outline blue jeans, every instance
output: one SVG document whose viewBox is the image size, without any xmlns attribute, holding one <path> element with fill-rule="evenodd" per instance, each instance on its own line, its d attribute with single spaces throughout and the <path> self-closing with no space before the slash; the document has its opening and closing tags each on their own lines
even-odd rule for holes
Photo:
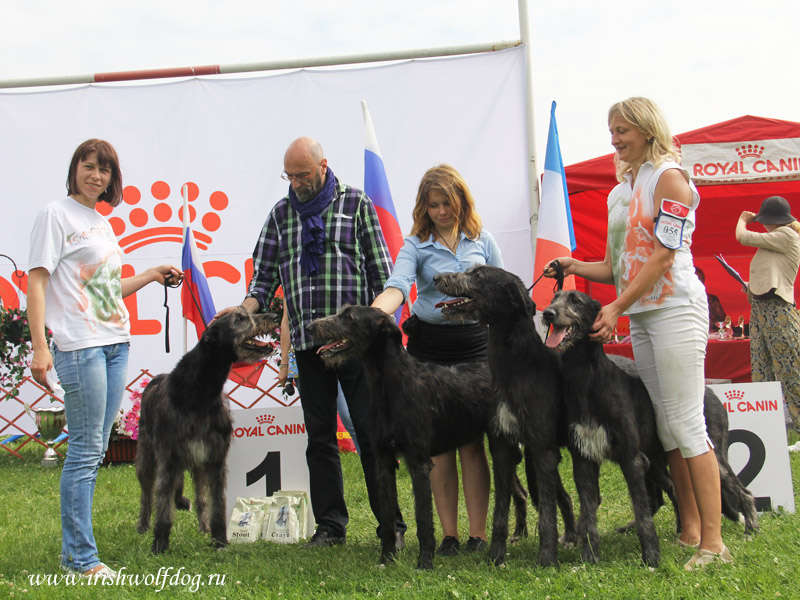
<svg viewBox="0 0 800 600">
<path fill-rule="evenodd" d="M 54 365 L 61 384 L 65 391 L 65 411 L 69 436 L 67 454 L 62 470 L 60 491 L 61 497 L 62 543 L 61 565 L 83 572 L 100 564 L 92 526 L 92 506 L 97 474 L 107 448 L 112 426 L 120 408 L 126 383 L 129 348 L 128 342 L 64 352 L 54 349 Z"/>
</svg>

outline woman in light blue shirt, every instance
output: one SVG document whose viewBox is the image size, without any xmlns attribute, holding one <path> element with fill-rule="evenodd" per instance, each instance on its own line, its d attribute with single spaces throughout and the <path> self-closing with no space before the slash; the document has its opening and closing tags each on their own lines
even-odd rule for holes
<svg viewBox="0 0 800 600">
<path fill-rule="evenodd" d="M 402 326 L 408 337 L 408 352 L 417 359 L 447 365 L 488 359 L 488 332 L 486 327 L 476 322 L 448 322 L 435 304 L 453 298 L 441 294 L 432 283 L 435 275 L 448 272 L 462 272 L 475 265 L 484 264 L 503 267 L 501 252 L 492 235 L 482 228 L 481 220 L 475 210 L 473 197 L 461 175 L 450 165 L 439 165 L 428 170 L 421 180 L 413 213 L 413 227 L 397 257 L 392 274 L 372 305 L 392 314 L 408 300 L 413 283 L 417 285 L 417 296 L 412 308 L 412 315 Z M 464 494 L 469 522 L 469 538 L 466 545 L 468 551 L 482 550 L 486 544 L 486 528 L 490 483 L 489 469 L 483 437 L 459 448 Z M 459 493 L 456 454 L 455 450 L 432 458 L 434 466 L 431 472 L 431 485 L 444 539 L 436 552 L 440 555 L 453 555 L 459 551 L 457 518 Z"/>
</svg>

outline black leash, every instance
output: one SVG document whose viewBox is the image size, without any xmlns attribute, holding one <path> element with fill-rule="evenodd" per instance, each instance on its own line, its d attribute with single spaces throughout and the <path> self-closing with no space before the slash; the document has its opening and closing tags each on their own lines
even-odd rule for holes
<svg viewBox="0 0 800 600">
<path fill-rule="evenodd" d="M 164 305 L 166 314 L 165 317 L 165 348 L 167 353 L 170 353 L 169 332 L 169 312 L 167 288 L 179 288 L 186 279 L 176 282 L 174 276 L 169 274 L 166 275 L 164 284 L 165 288 L 165 294 Z M 205 316 L 199 302 L 194 293 L 193 289 L 189 286 L 187 287 L 195 307 L 205 322 Z"/>
<path fill-rule="evenodd" d="M 564 278 L 565 278 L 563 270 L 558 260 L 553 260 L 538 278 L 533 283 L 527 290 L 530 293 L 535 285 L 545 276 L 545 271 L 551 267 L 556 272 L 555 280 L 553 291 L 554 293 L 563 289 Z"/>
<path fill-rule="evenodd" d="M 175 278 L 170 274 L 166 274 L 164 281 L 164 301 L 163 305 L 165 308 L 165 349 L 168 354 L 170 352 L 169 329 L 169 317 L 170 311 L 168 303 L 168 288 L 178 288 L 182 285 L 182 281 L 175 281 Z"/>
</svg>

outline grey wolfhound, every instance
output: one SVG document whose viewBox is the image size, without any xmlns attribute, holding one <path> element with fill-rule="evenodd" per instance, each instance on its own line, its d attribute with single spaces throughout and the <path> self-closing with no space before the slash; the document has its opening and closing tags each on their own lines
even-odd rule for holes
<svg viewBox="0 0 800 600">
<path fill-rule="evenodd" d="M 473 267 L 462 273 L 439 274 L 433 279 L 438 290 L 456 299 L 443 303 L 443 313 L 449 318 L 476 318 L 489 325 L 489 365 L 498 401 L 491 422 L 491 429 L 500 441 L 493 453 L 493 468 L 495 483 L 495 501 L 490 556 L 497 565 L 504 561 L 507 546 L 509 501 L 514 464 L 506 455 L 518 444 L 524 445 L 529 492 L 539 511 L 539 545 L 538 562 L 543 566 L 557 566 L 557 504 L 561 511 L 565 527 L 564 542 L 574 543 L 576 538 L 571 499 L 563 487 L 558 470 L 561 458 L 560 447 L 566 444 L 566 417 L 562 401 L 562 384 L 558 356 L 546 347 L 535 329 L 533 319 L 536 308 L 521 280 L 516 276 L 500 268 L 483 265 Z"/>
<path fill-rule="evenodd" d="M 679 529 L 680 523 L 667 466 L 667 459 L 657 435 L 654 411 L 647 391 L 631 360 L 616 356 L 606 356 L 601 343 L 591 341 L 588 336 L 601 306 L 598 302 L 580 291 L 562 291 L 556 293 L 549 307 L 543 311 L 543 322 L 552 329 L 546 344 L 560 352 L 565 378 L 565 394 L 576 485 L 580 499 L 579 531 L 583 542 L 582 560 L 593 562 L 597 561 L 598 541 L 596 512 L 599 504 L 599 468 L 604 459 L 609 459 L 619 464 L 627 483 L 634 510 L 636 527 L 642 550 L 642 561 L 651 566 L 657 566 L 659 558 L 659 547 L 652 516 L 661 504 L 661 491 L 673 499 Z M 759 527 L 753 496 L 739 481 L 727 461 L 727 415 L 719 399 L 708 387 L 704 399 L 704 411 L 708 433 L 714 445 L 720 468 L 723 513 L 737 521 L 741 512 L 748 533 Z"/>
<path fill-rule="evenodd" d="M 380 500 L 381 563 L 392 561 L 396 557 L 394 516 L 398 511 L 396 479 L 397 455 L 404 456 L 412 481 L 419 546 L 418 568 L 432 568 L 435 545 L 430 482 L 431 457 L 473 441 L 487 431 L 492 401 L 489 373 L 485 364 L 471 363 L 449 366 L 421 362 L 409 355 L 402 345 L 402 334 L 391 317 L 376 307 L 346 306 L 333 316 L 313 321 L 308 328 L 315 342 L 323 345 L 318 351 L 326 365 L 333 366 L 356 357 L 362 360 L 372 396 L 370 415 L 372 442 L 376 458 Z M 517 480 L 515 495 L 517 535 L 526 535 L 525 492 Z M 490 435 L 490 449 L 494 452 L 494 443 Z"/>
<path fill-rule="evenodd" d="M 156 376 L 146 387 L 142 399 L 136 461 L 136 472 L 141 488 L 140 512 L 137 530 L 142 534 L 149 528 L 155 494 L 155 508 L 153 553 L 161 553 L 168 549 L 174 505 L 188 510 L 190 501 L 182 496 L 184 471 L 189 470 L 194 481 L 196 510 L 200 531 L 211 533 L 213 546 L 220 547 L 227 545 L 225 496 L 226 482 L 226 460 L 232 436 L 232 419 L 222 390 L 233 363 L 253 363 L 273 351 L 272 345 L 259 338 L 274 331 L 280 323 L 274 314 L 251 314 L 240 307 L 212 322 L 194 348 L 183 356 L 171 373 Z M 210 520 L 207 514 L 206 492 L 210 506 Z"/>
</svg>

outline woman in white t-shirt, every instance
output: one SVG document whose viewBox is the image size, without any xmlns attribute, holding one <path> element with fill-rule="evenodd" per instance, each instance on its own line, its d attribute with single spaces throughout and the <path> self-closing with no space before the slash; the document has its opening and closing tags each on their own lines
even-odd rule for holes
<svg viewBox="0 0 800 600">
<path fill-rule="evenodd" d="M 605 260 L 589 263 L 566 257 L 558 259 L 566 276 L 572 274 L 597 282 L 615 284 L 618 297 L 599 311 L 590 338 L 597 342 L 610 341 L 619 316 L 629 314 L 632 344 L 637 368 L 653 402 L 659 437 L 666 451 L 683 528 L 678 543 L 698 549 L 685 566 L 688 571 L 712 562 L 733 561 L 721 538 L 721 504 L 719 466 L 706 430 L 703 408 L 705 385 L 704 365 L 708 331 L 708 304 L 704 286 L 695 273 L 690 246 L 700 197 L 686 170 L 679 165 L 680 157 L 660 108 L 646 98 L 629 98 L 610 107 L 608 119 L 619 183 L 608 196 L 608 232 Z M 545 274 L 555 276 L 549 266 Z"/>
<path fill-rule="evenodd" d="M 90 138 L 76 149 L 69 168 L 67 183 L 68 195 L 47 205 L 37 216 L 31 234 L 28 289 L 28 312 L 34 353 L 30 371 L 37 382 L 49 388 L 47 373 L 55 366 L 57 377 L 65 391 L 65 410 L 69 432 L 69 443 L 61 477 L 62 569 L 87 577 L 115 579 L 116 573 L 99 560 L 92 525 L 92 504 L 97 473 L 106 450 L 111 429 L 120 407 L 127 379 L 127 364 L 130 335 L 129 315 L 122 299 L 151 282 L 181 281 L 184 273 L 171 265 L 162 265 L 125 279 L 121 278 L 121 250 L 109 222 L 94 208 L 100 200 L 116 207 L 122 199 L 122 181 L 117 153 L 108 142 Z M 45 323 L 53 335 L 53 354 L 45 341 Z"/>
</svg>

